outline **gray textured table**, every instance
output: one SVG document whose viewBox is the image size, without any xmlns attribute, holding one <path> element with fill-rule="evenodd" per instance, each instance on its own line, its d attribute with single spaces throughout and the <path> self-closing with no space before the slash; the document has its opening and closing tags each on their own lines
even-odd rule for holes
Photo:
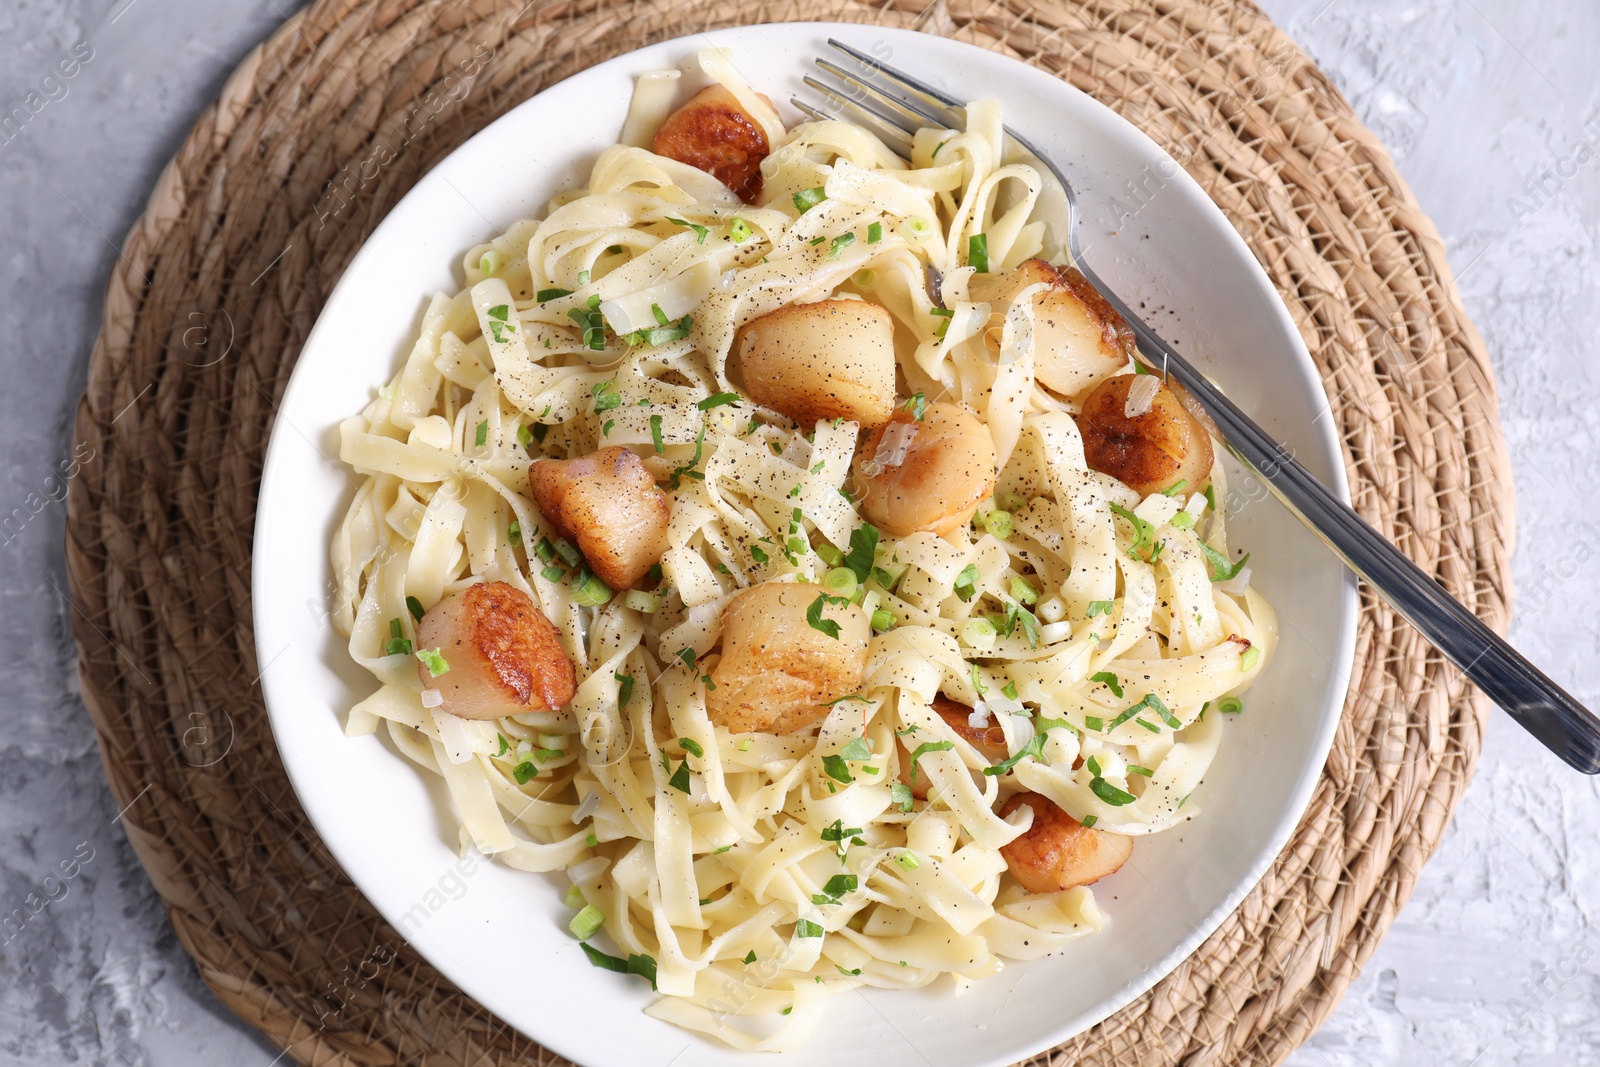
<svg viewBox="0 0 1600 1067">
<path fill-rule="evenodd" d="M 0 647 L 10 680 L 0 707 L 0 916 L 49 891 L 50 903 L 0 935 L 0 1067 L 61 1063 L 265 1067 L 278 1052 L 238 1025 L 201 984 L 120 832 L 76 688 L 61 548 L 64 482 L 94 457 L 76 453 L 69 431 L 110 263 L 160 169 L 237 61 L 293 9 L 290 0 L 8 0 L 0 9 L 0 115 L 29 107 L 29 119 L 0 133 L 0 434 Z M 1600 150 L 1600 9 L 1590 0 L 1523 5 L 1511 0 L 1266 0 L 1264 7 L 1319 61 L 1393 150 L 1401 170 L 1446 238 L 1469 312 L 1487 340 L 1503 387 L 1504 425 L 1519 488 L 1516 642 L 1586 702 L 1600 705 L 1600 616 L 1590 601 L 1600 587 L 1600 459 Z M 1573 776 L 1497 713 L 1479 772 L 1452 830 L 1387 939 L 1328 1026 L 1289 1061 L 1297 1067 L 1405 1064 L 1541 1064 L 1558 1051 L 1566 1063 L 1600 1063 L 1600 938 L 1586 916 L 1600 901 L 1600 783 Z"/>
</svg>

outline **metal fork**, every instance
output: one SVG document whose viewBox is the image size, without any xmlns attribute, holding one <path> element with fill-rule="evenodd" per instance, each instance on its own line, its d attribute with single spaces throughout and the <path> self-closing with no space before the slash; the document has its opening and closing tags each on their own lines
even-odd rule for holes
<svg viewBox="0 0 1600 1067">
<path fill-rule="evenodd" d="M 1033 164 L 1059 183 L 1059 201 L 1049 206 L 1041 195 L 1041 212 L 1067 220 L 1067 249 L 1074 265 L 1135 332 L 1141 357 L 1152 369 L 1176 379 L 1211 417 L 1223 442 L 1270 490 L 1348 566 L 1534 737 L 1573 767 L 1588 774 L 1600 773 L 1600 719 L 1510 646 L 1313 476 L 1286 447 L 1269 435 L 1153 331 L 1090 267 L 1079 244 L 1078 212 L 1070 181 L 1051 161 L 1008 126 L 1007 152 Z M 856 65 L 857 73 L 820 57 L 816 64 L 839 83 L 837 88 L 807 75 L 805 83 L 821 94 L 832 114 L 796 98 L 794 104 L 813 119 L 844 117 L 877 133 L 892 150 L 909 158 L 912 134 L 919 128 L 965 129 L 962 102 L 831 37 L 828 44 Z"/>
</svg>

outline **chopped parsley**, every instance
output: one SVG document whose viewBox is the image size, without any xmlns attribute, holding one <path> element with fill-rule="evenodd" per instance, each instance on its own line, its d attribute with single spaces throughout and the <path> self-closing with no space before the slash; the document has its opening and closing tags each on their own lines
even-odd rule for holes
<svg viewBox="0 0 1600 1067">
<path fill-rule="evenodd" d="M 650 425 L 653 445 L 655 453 L 659 454 L 664 453 L 664 443 L 662 429 L 662 415 L 650 415 Z"/>
<path fill-rule="evenodd" d="M 696 406 L 698 410 L 705 411 L 724 405 L 741 403 L 743 398 L 736 392 L 724 392 L 709 396 L 698 402 Z"/>
<path fill-rule="evenodd" d="M 1128 557 L 1136 559 L 1144 559 L 1148 562 L 1153 562 L 1157 555 L 1140 556 L 1139 549 L 1147 545 L 1152 545 L 1154 537 L 1154 526 L 1131 511 L 1115 503 L 1109 503 L 1112 512 L 1133 524 L 1135 531 L 1135 538 L 1128 548 Z M 1154 549 L 1158 555 L 1160 549 Z"/>
<path fill-rule="evenodd" d="M 596 295 L 591 297 L 586 307 L 569 309 L 568 316 L 582 329 L 584 343 L 590 350 L 601 351 L 605 349 L 605 333 L 606 325 L 603 314 L 599 310 L 599 297 Z"/>
<path fill-rule="evenodd" d="M 910 778 L 914 783 L 918 768 L 918 762 L 921 757 L 930 752 L 953 750 L 954 744 L 950 741 L 939 741 L 937 742 L 927 742 L 918 746 L 912 754 L 910 762 Z"/>
<path fill-rule="evenodd" d="M 823 936 L 824 931 L 822 926 L 809 920 L 799 919 L 795 925 L 795 935 L 800 938 L 819 938 Z"/>
<path fill-rule="evenodd" d="M 880 538 L 880 533 L 873 524 L 867 523 L 851 532 L 848 551 L 843 555 L 842 565 L 850 569 L 855 575 L 858 583 L 865 583 L 872 574 L 876 549 Z"/>
<path fill-rule="evenodd" d="M 1248 553 L 1236 563 L 1230 563 L 1227 558 L 1202 539 L 1197 539 L 1198 544 L 1207 561 L 1211 582 L 1224 582 L 1236 578 L 1252 556 Z"/>
<path fill-rule="evenodd" d="M 592 388 L 595 414 L 599 414 L 619 407 L 622 403 L 622 399 L 616 388 L 616 383 L 614 379 L 609 379 L 596 383 Z"/>
<path fill-rule="evenodd" d="M 1107 804 L 1120 807 L 1134 802 L 1137 798 L 1131 794 L 1122 790 L 1108 782 L 1103 778 L 1096 776 L 1090 781 L 1090 789 L 1098 797 Z"/>
<path fill-rule="evenodd" d="M 901 782 L 894 782 L 890 784 L 891 798 L 891 803 L 897 807 L 903 813 L 910 813 L 914 807 L 914 794 L 909 786 Z"/>
<path fill-rule="evenodd" d="M 1091 681 L 1104 684 L 1116 697 L 1120 698 L 1124 696 L 1124 691 L 1117 675 L 1108 671 L 1097 673 L 1091 676 Z"/>
<path fill-rule="evenodd" d="M 849 604 L 849 598 L 820 593 L 807 609 L 806 620 L 811 627 L 834 639 L 838 640 L 840 633 L 840 624 L 833 620 L 823 618 L 822 613 L 825 605 L 844 606 Z"/>
<path fill-rule="evenodd" d="M 1110 615 L 1114 607 L 1114 602 L 1107 600 L 1097 600 L 1089 603 L 1087 613 L 1087 618 L 1093 618 L 1099 615 Z"/>
<path fill-rule="evenodd" d="M 1008 772 L 1020 761 L 1025 757 L 1042 758 L 1042 752 L 1046 737 L 1044 733 L 1036 733 L 1025 746 L 1015 754 L 997 764 L 983 769 L 984 774 L 990 776 L 997 776 Z"/>
<path fill-rule="evenodd" d="M 923 421 L 926 412 L 927 404 L 926 397 L 922 392 L 918 392 L 908 399 L 903 406 L 918 422 Z"/>
<path fill-rule="evenodd" d="M 680 219 L 672 217 L 669 217 L 665 220 L 672 224 L 690 229 L 696 234 L 696 244 L 704 244 L 709 231 L 707 227 Z"/>
<path fill-rule="evenodd" d="M 792 198 L 793 204 L 801 215 L 827 198 L 824 187 L 815 187 L 796 192 Z"/>
</svg>

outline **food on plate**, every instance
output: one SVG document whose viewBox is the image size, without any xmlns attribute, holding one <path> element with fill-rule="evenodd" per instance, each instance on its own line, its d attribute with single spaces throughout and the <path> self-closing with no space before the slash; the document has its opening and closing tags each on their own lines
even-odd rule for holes
<svg viewBox="0 0 1600 1067">
<path fill-rule="evenodd" d="M 700 86 L 663 71 L 643 76 L 623 139 L 594 158 L 587 181 L 465 257 L 460 291 L 434 295 L 402 366 L 341 429 L 341 457 L 361 482 L 332 543 L 334 620 L 376 689 L 349 712 L 348 734 L 385 731 L 399 752 L 446 783 L 461 844 L 518 870 L 565 876 L 571 928 L 591 962 L 652 984 L 651 1014 L 746 1050 L 794 1048 L 825 1019 L 829 994 L 860 987 L 963 986 L 1096 931 L 1112 918 L 1094 896 L 1144 838 L 1199 815 L 1194 792 L 1276 643 L 1276 618 L 1228 537 L 1226 477 L 1207 432 L 1160 376 L 1139 372 L 1128 327 L 1061 257 L 1063 220 L 1039 216 L 1040 172 L 1003 159 L 999 108 L 973 101 L 966 132 L 921 129 L 903 160 L 867 130 L 828 119 L 788 127 L 722 51 L 699 56 Z M 548 891 L 532 877 L 523 922 L 551 921 Z"/>
</svg>

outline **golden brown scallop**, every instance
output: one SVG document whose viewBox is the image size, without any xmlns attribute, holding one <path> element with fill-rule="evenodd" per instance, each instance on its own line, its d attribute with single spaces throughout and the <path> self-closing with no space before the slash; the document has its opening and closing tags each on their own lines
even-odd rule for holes
<svg viewBox="0 0 1600 1067">
<path fill-rule="evenodd" d="M 992 494 L 996 475 L 996 456 L 990 432 L 979 419 L 962 405 L 940 402 L 928 404 L 921 420 L 902 406 L 885 425 L 869 435 L 857 454 L 854 466 L 861 510 L 879 529 L 897 538 L 925 529 L 943 537 L 969 521 L 978 505 Z"/>
<path fill-rule="evenodd" d="M 539 509 L 558 536 L 575 541 L 595 575 L 613 589 L 631 588 L 666 552 L 670 504 L 639 457 L 625 447 L 613 446 L 570 460 L 540 459 L 530 470 L 530 487 Z"/>
<path fill-rule="evenodd" d="M 870 632 L 868 616 L 858 605 L 825 604 L 820 620 L 839 625 L 836 638 L 809 624 L 806 613 L 824 591 L 815 584 L 769 582 L 744 590 L 728 603 L 722 614 L 721 659 L 710 673 L 715 688 L 708 688 L 707 702 L 710 719 L 733 732 L 789 733 L 821 719 L 829 711 L 825 703 L 858 691 L 863 678 Z"/>
<path fill-rule="evenodd" d="M 1034 258 L 1005 273 L 974 275 L 969 283 L 969 296 L 992 305 L 991 325 L 998 326 L 1018 292 L 1039 282 L 1050 287 L 1034 295 L 1035 375 L 1043 385 L 1063 395 L 1074 398 L 1108 376 L 1124 369 L 1135 348 L 1135 336 L 1121 317 L 1076 268 L 1060 268 Z"/>
<path fill-rule="evenodd" d="M 653 138 L 652 151 L 704 171 L 722 182 L 748 203 L 756 199 L 762 188 L 761 162 L 769 154 L 771 147 L 762 128 L 740 105 L 732 93 L 722 85 L 714 85 L 700 92 L 667 117 Z"/>
<path fill-rule="evenodd" d="M 1030 829 L 1001 849 L 1010 873 L 1030 893 L 1050 893 L 1090 884 L 1115 872 L 1131 855 L 1134 843 L 1131 837 L 1085 827 L 1047 798 L 1038 793 L 1026 792 L 1012 796 L 999 810 L 1003 819 L 1024 805 L 1032 808 L 1035 815 Z"/>
<path fill-rule="evenodd" d="M 731 353 L 732 368 L 742 379 L 745 392 L 758 403 L 778 410 L 808 429 L 822 419 L 845 418 L 870 428 L 888 420 L 895 401 L 895 360 L 892 316 L 883 306 L 858 300 L 831 299 L 781 307 L 746 323 L 736 334 Z"/>
<path fill-rule="evenodd" d="M 1144 496 L 1168 490 L 1181 483 L 1190 492 L 1197 490 L 1210 475 L 1214 457 L 1210 435 L 1159 376 L 1128 374 L 1107 379 L 1094 389 L 1084 401 L 1078 420 L 1088 467 L 1117 479 Z M 1153 390 L 1147 411 L 1132 418 L 1127 415 L 1130 390 Z"/>
<path fill-rule="evenodd" d="M 478 583 L 431 606 L 417 624 L 416 641 L 418 650 L 437 651 L 446 668 L 435 676 L 427 663 L 418 662 L 418 675 L 425 689 L 437 690 L 443 698 L 441 709 L 462 718 L 487 720 L 526 712 L 557 710 L 570 702 L 575 691 L 575 670 L 560 643 L 556 629 L 527 594 L 504 582 Z"/>
</svg>

